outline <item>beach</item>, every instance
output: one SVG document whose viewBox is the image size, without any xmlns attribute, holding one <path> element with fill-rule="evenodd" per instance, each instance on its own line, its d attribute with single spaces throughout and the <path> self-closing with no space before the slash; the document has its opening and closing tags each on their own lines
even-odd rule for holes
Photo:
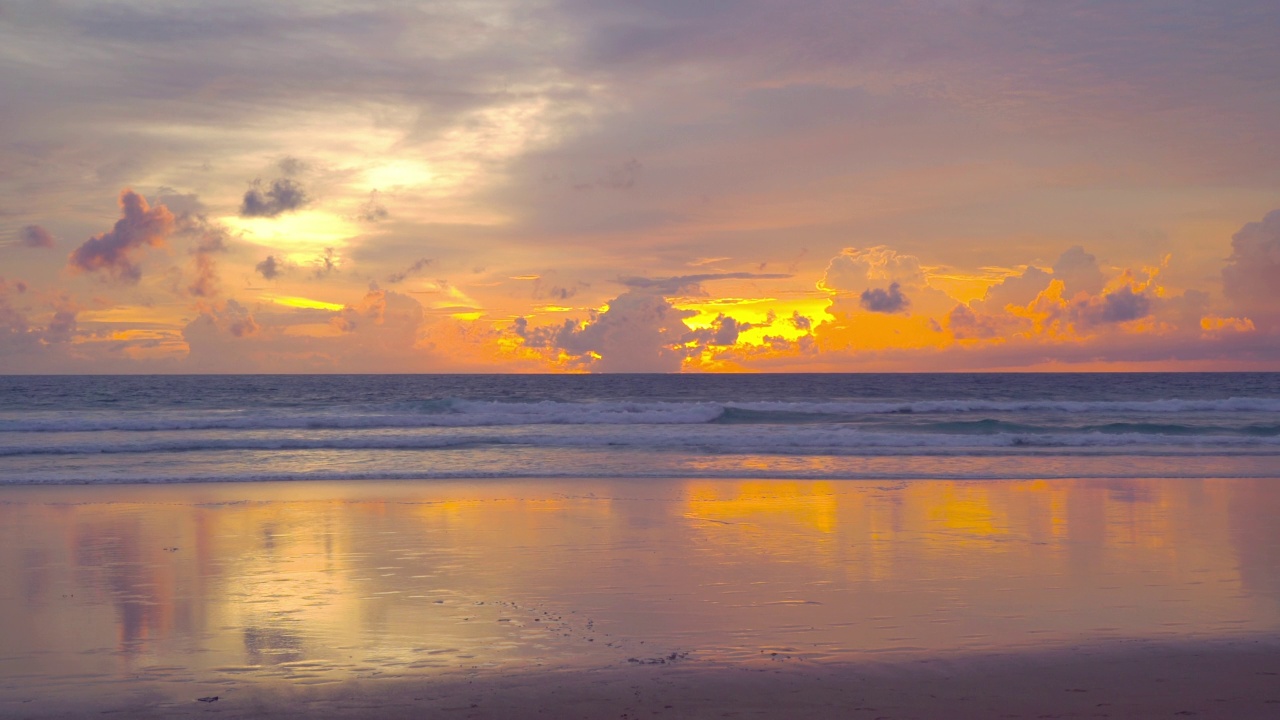
<svg viewBox="0 0 1280 720">
<path fill-rule="evenodd" d="M 0 487 L 0 571 L 9 579 L 0 598 L 0 713 L 7 717 L 174 717 L 215 713 L 220 717 L 869 717 L 1275 717 L 1280 710 L 1280 528 L 1280 485 L 1274 478 L 982 480 L 867 480 L 576 478 Z"/>
</svg>

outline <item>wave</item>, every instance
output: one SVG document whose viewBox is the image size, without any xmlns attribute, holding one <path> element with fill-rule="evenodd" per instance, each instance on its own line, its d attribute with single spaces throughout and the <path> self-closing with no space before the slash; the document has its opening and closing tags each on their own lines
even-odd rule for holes
<svg viewBox="0 0 1280 720">
<path fill-rule="evenodd" d="M 611 479 L 640 480 L 758 480 L 881 481 L 906 482 L 917 480 L 1111 480 L 1205 478 L 1207 473 L 1201 467 L 1182 472 L 1172 468 L 1163 468 L 1158 472 L 1127 472 L 1123 469 L 1112 468 L 1090 471 L 1077 468 L 1057 472 L 1040 469 L 1031 473 L 1019 466 L 1002 470 L 985 466 L 979 470 L 964 472 L 934 472 L 915 470 L 894 470 L 846 472 L 780 470 L 763 470 L 755 468 L 665 470 L 657 472 L 630 470 L 620 473 L 562 470 L 543 472 L 526 470 L 512 471 L 443 471 L 423 470 L 408 472 L 316 471 L 208 474 L 132 475 L 46 475 L 10 478 L 3 481 L 3 485 L 73 485 L 231 483 L 344 481 L 384 481 L 515 480 L 538 479 L 567 480 L 607 480 Z M 1274 478 L 1274 471 L 1245 469 L 1235 471 L 1214 470 L 1210 475 L 1216 479 L 1251 479 Z"/>
<path fill-rule="evenodd" d="M 1160 415 L 1203 413 L 1247 414 L 1280 412 L 1280 398 L 1236 397 L 1216 400 L 1078 401 L 946 400 L 889 402 L 838 401 L 682 402 L 663 401 L 515 402 L 444 399 L 394 404 L 379 408 L 341 406 L 323 409 L 289 409 L 221 411 L 170 411 L 55 414 L 0 417 L 0 433 L 48 433 L 116 431 L 141 432 L 219 430 L 349 430 L 391 428 L 475 427 L 533 425 L 736 425 L 769 424 L 787 425 L 846 422 L 871 416 L 1051 413 L 1111 415 L 1122 414 Z"/>
<path fill-rule="evenodd" d="M 916 424 L 912 428 L 921 431 L 961 434 L 1030 433 L 1049 433 L 1060 432 L 1085 433 L 1207 436 L 1216 434 L 1257 436 L 1261 437 L 1280 436 L 1280 424 L 1255 423 L 1236 425 L 1212 424 L 1193 424 L 1161 422 L 1114 422 L 1098 424 L 1054 425 L 1023 423 L 985 418 L 978 420 L 963 420 Z"/>
<path fill-rule="evenodd" d="M 362 450 L 432 450 L 513 446 L 549 448 L 639 448 L 648 450 L 693 452 L 701 454 L 787 454 L 828 455 L 940 453 L 959 453 L 989 450 L 1070 450 L 1155 448 L 1164 453 L 1248 450 L 1280 453 L 1280 436 L 1240 435 L 1204 435 L 1088 432 L 1082 433 L 1025 433 L 953 434 L 898 432 L 868 432 L 843 426 L 735 429 L 710 426 L 691 433 L 688 429 L 654 427 L 567 433 L 530 431 L 504 432 L 310 434 L 299 436 L 237 436 L 172 437 L 163 439 L 0 446 L 0 456 L 119 454 L 242 451 Z"/>
<path fill-rule="evenodd" d="M 940 400 L 897 402 L 874 402 L 838 401 L 798 403 L 773 401 L 725 404 L 726 409 L 762 413 L 819 413 L 833 415 L 866 414 L 966 413 L 973 412 L 1007 413 L 1026 412 L 1091 413 L 1107 414 L 1128 413 L 1280 412 L 1280 398 L 1233 397 L 1224 399 L 1202 400 L 1167 399 L 1138 401 L 995 400 Z"/>
</svg>

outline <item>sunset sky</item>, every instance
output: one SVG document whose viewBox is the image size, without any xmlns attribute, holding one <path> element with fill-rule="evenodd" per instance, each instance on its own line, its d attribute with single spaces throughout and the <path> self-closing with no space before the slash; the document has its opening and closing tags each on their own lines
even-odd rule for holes
<svg viewBox="0 0 1280 720">
<path fill-rule="evenodd" d="M 1042 0 L 757 1 L 469 0 L 455 2 L 0 1 L 0 372 L 353 372 L 1137 370 L 1280 370 L 1280 4 L 1272 0 Z"/>
</svg>

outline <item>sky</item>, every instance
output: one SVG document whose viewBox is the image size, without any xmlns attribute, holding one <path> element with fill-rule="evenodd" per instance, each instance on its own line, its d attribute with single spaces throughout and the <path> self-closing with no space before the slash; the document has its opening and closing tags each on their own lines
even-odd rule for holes
<svg viewBox="0 0 1280 720">
<path fill-rule="evenodd" d="M 777 0 L 465 0 L 452 2 L 0 0 L 0 373 L 608 372 L 1280 370 L 1280 5 L 1272 0 L 847 0 L 794 3 Z"/>
</svg>

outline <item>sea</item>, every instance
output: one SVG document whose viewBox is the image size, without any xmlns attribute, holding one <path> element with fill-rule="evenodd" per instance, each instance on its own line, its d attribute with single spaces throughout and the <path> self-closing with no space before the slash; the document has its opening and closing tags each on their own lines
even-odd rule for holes
<svg viewBox="0 0 1280 720">
<path fill-rule="evenodd" d="M 1280 373 L 946 374 L 418 375 L 96 376 L 0 376 L 0 484 L 173 483 L 384 479 L 555 478 L 912 479 L 1034 479 L 1075 478 L 1280 477 Z"/>
</svg>

